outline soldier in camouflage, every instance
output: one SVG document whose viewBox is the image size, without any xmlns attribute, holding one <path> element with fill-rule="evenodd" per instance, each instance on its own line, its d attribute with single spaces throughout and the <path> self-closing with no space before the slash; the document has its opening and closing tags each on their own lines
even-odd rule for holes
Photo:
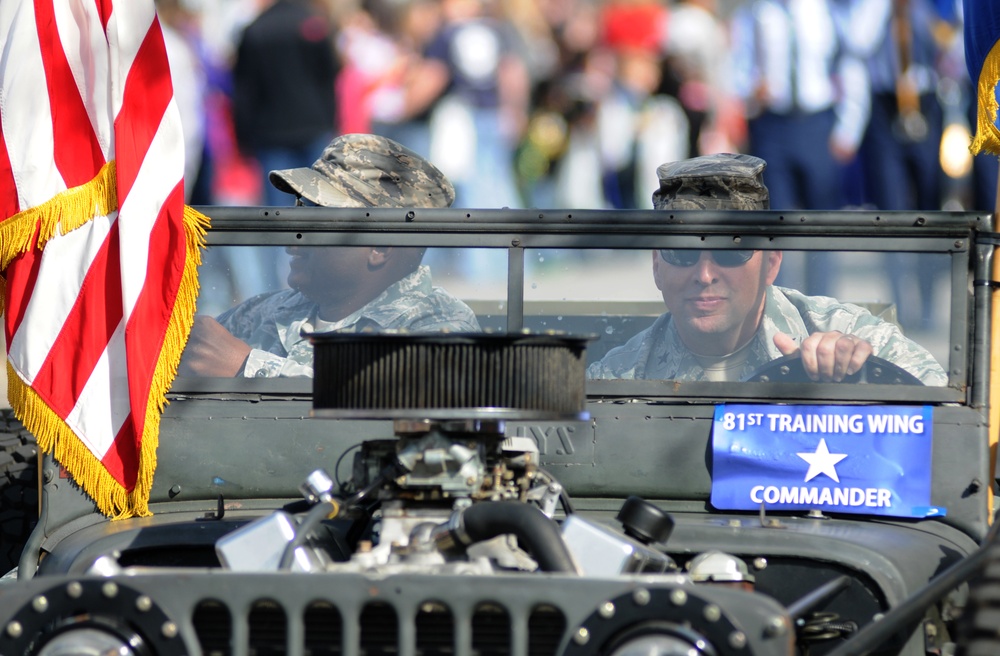
<svg viewBox="0 0 1000 656">
<path fill-rule="evenodd" d="M 403 330 L 411 332 L 477 332 L 481 329 L 471 308 L 441 288 L 433 286 L 429 267 L 420 264 L 424 249 L 383 247 L 295 247 L 286 249 L 291 256 L 288 283 L 291 289 L 261 294 L 221 314 L 217 319 L 197 316 L 181 364 L 181 373 L 189 375 L 262 377 L 312 376 L 313 347 L 304 333 Z M 396 142 L 380 136 L 353 134 L 335 138 L 312 167 L 269 172 L 273 186 L 319 205 L 335 207 L 448 207 L 455 199 L 453 186 L 436 167 Z"/>
<path fill-rule="evenodd" d="M 893 362 L 929 385 L 946 385 L 947 376 L 930 352 L 904 336 L 896 325 L 876 317 L 864 308 L 828 297 L 807 296 L 795 290 L 773 285 L 782 261 L 782 252 L 742 250 L 714 251 L 659 249 L 652 254 L 654 279 L 668 310 L 649 327 L 589 367 L 587 377 L 602 379 L 651 379 L 733 381 L 745 380 L 766 363 L 784 355 L 800 354 L 807 374 L 814 380 L 838 381 L 858 371 L 872 354 Z M 654 209 L 722 209 L 763 210 L 769 207 L 768 192 L 761 179 L 766 162 L 748 155 L 717 154 L 659 166 L 660 187 L 653 195 Z"/>
</svg>

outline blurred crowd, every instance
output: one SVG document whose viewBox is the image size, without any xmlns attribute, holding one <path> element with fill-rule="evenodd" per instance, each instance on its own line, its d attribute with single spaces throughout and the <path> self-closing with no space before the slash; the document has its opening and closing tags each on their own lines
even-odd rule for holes
<svg viewBox="0 0 1000 656">
<path fill-rule="evenodd" d="M 747 152 L 768 160 L 766 179 L 775 209 L 992 209 L 997 180 L 995 158 L 968 156 L 972 88 L 963 59 L 961 0 L 157 0 L 188 140 L 188 199 L 191 204 L 286 205 L 291 201 L 265 184 L 267 170 L 309 165 L 336 133 L 373 132 L 389 136 L 434 161 L 457 185 L 456 207 L 649 208 L 658 164 L 712 152 Z"/>
</svg>

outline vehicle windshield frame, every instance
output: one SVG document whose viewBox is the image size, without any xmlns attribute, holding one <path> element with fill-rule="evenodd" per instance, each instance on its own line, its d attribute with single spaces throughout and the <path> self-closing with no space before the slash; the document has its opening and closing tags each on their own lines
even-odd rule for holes
<svg viewBox="0 0 1000 656">
<path fill-rule="evenodd" d="M 404 247 L 493 248 L 507 251 L 507 331 L 522 331 L 525 324 L 525 252 L 534 249 L 632 249 L 650 251 L 657 248 L 746 249 L 801 251 L 904 251 L 948 254 L 950 258 L 951 309 L 947 387 L 817 384 L 806 387 L 776 383 L 681 382 L 668 380 L 588 380 L 587 393 L 590 401 L 716 402 L 720 399 L 817 400 L 840 402 L 893 402 L 966 403 L 973 363 L 984 346 L 983 326 L 970 326 L 973 304 L 989 303 L 989 296 L 974 282 L 988 279 L 992 245 L 979 243 L 978 234 L 991 232 L 991 215 L 956 212 L 925 215 L 909 212 L 779 212 L 608 210 L 337 209 L 313 207 L 261 208 L 207 206 L 195 208 L 212 218 L 207 245 L 328 246 L 378 245 Z M 172 388 L 172 394 L 191 393 L 308 396 L 313 388 L 311 379 L 199 379 L 179 376 Z"/>
</svg>

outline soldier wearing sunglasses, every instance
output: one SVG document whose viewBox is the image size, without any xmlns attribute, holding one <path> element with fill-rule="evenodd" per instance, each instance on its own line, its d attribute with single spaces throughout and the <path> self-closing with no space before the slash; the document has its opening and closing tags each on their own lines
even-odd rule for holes
<svg viewBox="0 0 1000 656">
<path fill-rule="evenodd" d="M 897 326 L 876 317 L 863 308 L 828 297 L 810 297 L 792 289 L 773 285 L 782 262 L 782 251 L 658 249 L 652 253 L 653 277 L 668 310 L 649 327 L 589 367 L 588 377 L 599 378 L 736 381 L 747 379 L 763 365 L 784 355 L 800 354 L 806 374 L 816 381 L 839 381 L 858 371 L 873 353 L 895 363 L 929 385 L 944 385 L 948 381 L 944 371 L 928 351 L 903 335 Z M 653 195 L 654 209 L 715 209 L 768 210 L 768 191 L 762 180 L 765 161 L 748 155 L 719 154 L 659 166 L 660 189 Z"/>
</svg>

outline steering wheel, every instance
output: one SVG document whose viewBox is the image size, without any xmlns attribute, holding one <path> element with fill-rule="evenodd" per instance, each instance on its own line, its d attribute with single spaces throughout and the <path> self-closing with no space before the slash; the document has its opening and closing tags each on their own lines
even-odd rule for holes
<svg viewBox="0 0 1000 656">
<path fill-rule="evenodd" d="M 912 374 L 899 366 L 885 359 L 872 355 L 867 359 L 858 372 L 843 378 L 842 383 L 855 384 L 888 384 L 923 385 L 922 381 Z M 799 353 L 781 357 L 759 367 L 746 382 L 815 383 L 807 374 Z"/>
</svg>

